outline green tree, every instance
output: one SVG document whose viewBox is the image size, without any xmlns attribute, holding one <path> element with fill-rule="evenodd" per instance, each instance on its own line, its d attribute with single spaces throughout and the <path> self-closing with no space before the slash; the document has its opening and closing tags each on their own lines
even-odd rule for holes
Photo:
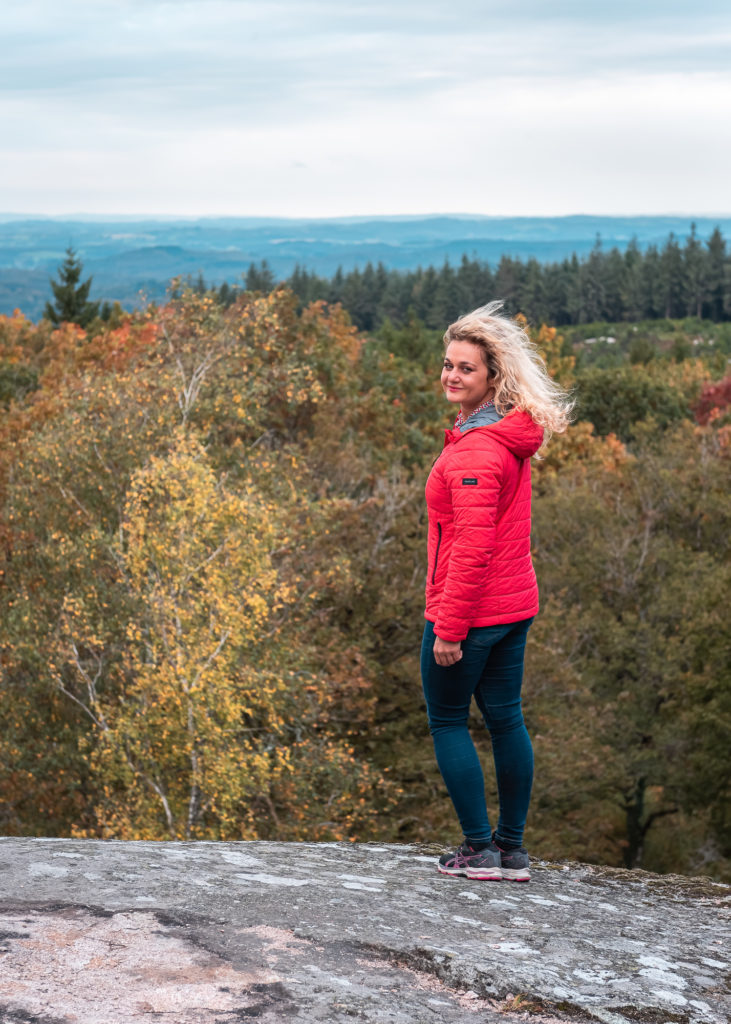
<svg viewBox="0 0 731 1024">
<path fill-rule="evenodd" d="M 438 283 L 438 276 L 434 267 L 430 266 L 425 270 L 419 268 L 416 275 L 414 287 L 413 303 L 417 316 L 427 327 L 432 328 L 444 327 L 443 321 L 436 322 L 433 313 L 434 297 Z"/>
<path fill-rule="evenodd" d="M 623 257 L 625 270 L 623 285 L 622 304 L 625 318 L 631 321 L 641 320 L 643 312 L 643 297 L 642 274 L 643 256 L 635 236 L 630 241 Z"/>
<path fill-rule="evenodd" d="M 680 390 L 664 380 L 655 379 L 639 366 L 608 369 L 590 369 L 582 371 L 576 378 L 578 403 L 577 410 L 578 418 L 589 420 L 600 435 L 615 433 L 622 441 L 629 441 L 635 436 L 637 423 L 651 416 L 660 430 L 675 422 L 689 416 L 687 399 Z"/>
<path fill-rule="evenodd" d="M 275 286 L 275 277 L 267 260 L 263 258 L 258 267 L 253 263 L 251 263 L 245 277 L 245 287 L 247 291 L 267 293 L 273 290 Z"/>
<path fill-rule="evenodd" d="M 481 264 L 475 259 L 471 260 L 464 254 L 457 275 L 460 291 L 459 303 L 461 311 L 471 310 L 485 303 L 494 293 L 492 275 L 487 264 Z"/>
<path fill-rule="evenodd" d="M 519 295 L 523 277 L 523 266 L 519 261 L 503 254 L 500 260 L 495 275 L 495 290 L 497 295 L 505 301 L 506 309 L 514 314 L 519 311 Z"/>
<path fill-rule="evenodd" d="M 686 301 L 686 310 L 688 315 L 701 318 L 703 314 L 704 303 L 707 298 L 709 279 L 708 256 L 696 234 L 696 226 L 694 222 L 691 226 L 691 233 L 687 240 L 683 255 L 685 267 Z"/>
<path fill-rule="evenodd" d="M 69 246 L 66 251 L 66 256 L 58 271 L 58 280 L 51 279 L 50 283 L 54 294 L 54 305 L 47 301 L 43 315 L 57 326 L 64 322 L 75 323 L 85 329 L 100 314 L 100 302 L 90 302 L 89 297 L 92 281 L 90 276 L 85 282 L 80 283 L 83 265 L 77 257 L 73 247 Z"/>
<path fill-rule="evenodd" d="M 625 259 L 616 247 L 613 247 L 609 253 L 604 259 L 603 271 L 604 277 L 604 309 L 603 314 L 606 319 L 616 322 L 624 318 L 625 309 L 624 298 L 626 292 L 627 274 Z"/>
<path fill-rule="evenodd" d="M 658 318 L 665 313 L 665 304 L 663 280 L 663 269 L 660 254 L 656 245 L 649 245 L 645 251 L 640 272 L 643 312 L 647 318 Z"/>
<path fill-rule="evenodd" d="M 447 259 L 438 273 L 437 285 L 433 295 L 432 308 L 433 323 L 435 327 L 441 324 L 447 325 L 455 320 L 462 314 L 469 311 L 465 308 L 460 308 L 460 290 L 455 272 Z"/>
<path fill-rule="evenodd" d="M 687 290 L 685 270 L 682 251 L 675 235 L 671 232 L 667 241 L 660 255 L 660 283 L 662 298 L 662 312 L 666 319 L 683 315 L 685 308 L 683 300 Z"/>
<path fill-rule="evenodd" d="M 38 373 L 28 366 L 10 364 L 0 361 L 0 403 L 6 408 L 12 400 L 20 401 L 28 394 L 34 391 L 38 385 Z"/>
<path fill-rule="evenodd" d="M 583 279 L 587 321 L 592 322 L 601 320 L 605 318 L 606 301 L 605 259 L 602 249 L 601 237 L 597 233 L 595 243 L 586 261 L 581 264 L 581 275 Z"/>
<path fill-rule="evenodd" d="M 519 298 L 520 310 L 534 323 L 546 322 L 548 318 L 548 312 L 546 307 L 545 274 L 541 266 L 536 259 L 529 259 L 525 269 L 525 274 L 520 286 Z"/>
<path fill-rule="evenodd" d="M 683 422 L 661 435 L 650 425 L 640 431 L 631 456 L 618 445 L 614 456 L 593 467 L 576 460 L 557 475 L 541 474 L 535 502 L 534 537 L 537 570 L 543 590 L 543 613 L 537 620 L 529 658 L 526 702 L 539 762 L 535 807 L 538 831 L 546 830 L 547 855 L 571 845 L 575 856 L 607 862 L 621 858 L 626 867 L 681 871 L 699 855 L 693 844 L 706 845 L 712 861 L 728 857 L 731 792 L 725 767 L 731 724 L 728 653 L 729 628 L 724 595 L 728 593 L 728 503 L 724 496 L 729 454 L 722 434 Z M 564 842 L 552 847 L 556 828 L 564 834 Z"/>
<path fill-rule="evenodd" d="M 707 285 L 711 319 L 718 322 L 724 318 L 724 295 L 726 288 L 726 243 L 717 225 L 707 243 L 707 262 L 708 274 Z"/>
<path fill-rule="evenodd" d="M 563 262 L 567 282 L 566 291 L 566 310 L 567 318 L 570 323 L 582 323 L 588 319 L 586 315 L 586 302 L 584 282 L 580 263 L 575 252 L 570 259 Z"/>
</svg>

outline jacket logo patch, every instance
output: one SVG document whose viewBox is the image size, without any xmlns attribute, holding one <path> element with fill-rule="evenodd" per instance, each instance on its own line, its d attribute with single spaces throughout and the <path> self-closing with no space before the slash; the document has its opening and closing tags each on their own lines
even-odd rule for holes
<svg viewBox="0 0 731 1024">
<path fill-rule="evenodd" d="M 474 477 L 466 477 L 462 479 L 462 486 L 477 485 L 478 483 L 478 479 Z"/>
</svg>

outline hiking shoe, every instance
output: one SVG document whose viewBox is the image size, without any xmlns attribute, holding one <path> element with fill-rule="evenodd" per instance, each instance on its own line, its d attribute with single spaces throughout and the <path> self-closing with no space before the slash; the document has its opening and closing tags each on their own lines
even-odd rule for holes
<svg viewBox="0 0 731 1024">
<path fill-rule="evenodd" d="M 529 871 L 530 859 L 528 853 L 524 848 L 509 850 L 503 850 L 496 846 L 499 853 L 502 873 L 502 878 L 509 881 L 524 882 L 530 882 L 530 869 Z"/>
<path fill-rule="evenodd" d="M 500 862 L 501 857 L 500 852 L 494 844 L 480 851 L 473 850 L 469 843 L 465 842 L 452 853 L 445 854 L 439 859 L 438 867 L 439 873 L 455 876 L 463 876 L 476 880 L 493 880 L 498 881 L 502 879 L 502 872 Z"/>
</svg>

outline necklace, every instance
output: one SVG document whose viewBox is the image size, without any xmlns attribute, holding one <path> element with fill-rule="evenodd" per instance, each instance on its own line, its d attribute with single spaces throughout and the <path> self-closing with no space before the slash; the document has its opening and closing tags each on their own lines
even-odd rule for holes
<svg viewBox="0 0 731 1024">
<path fill-rule="evenodd" d="M 464 415 L 461 409 L 460 410 L 455 421 L 455 428 L 459 427 L 468 419 L 480 411 L 485 409 L 494 408 L 494 402 L 492 399 L 488 399 L 481 404 L 476 408 L 467 416 Z"/>
</svg>

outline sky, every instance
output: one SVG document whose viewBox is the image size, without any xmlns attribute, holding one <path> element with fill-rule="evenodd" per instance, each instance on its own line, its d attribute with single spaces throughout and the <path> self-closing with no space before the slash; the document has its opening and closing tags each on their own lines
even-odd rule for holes
<svg viewBox="0 0 731 1024">
<path fill-rule="evenodd" d="M 727 0 L 556 0 L 436 0 L 250 2 L 246 0 L 6 0 L 3 6 L 3 58 L 0 68 L 0 210 L 4 213 L 327 217 L 461 212 L 492 215 L 637 214 L 721 214 L 731 212 L 731 6 Z"/>
</svg>

